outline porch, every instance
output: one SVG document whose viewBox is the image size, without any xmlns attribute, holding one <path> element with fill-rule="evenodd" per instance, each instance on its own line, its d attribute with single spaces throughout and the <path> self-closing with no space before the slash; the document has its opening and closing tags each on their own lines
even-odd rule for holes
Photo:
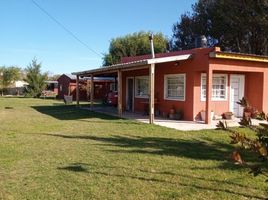
<svg viewBox="0 0 268 200">
<path fill-rule="evenodd" d="M 159 125 L 160 126 L 174 129 L 184 131 L 191 131 L 207 129 L 214 129 L 218 128 L 216 126 L 220 120 L 213 120 L 212 119 L 211 124 L 207 124 L 203 121 L 192 121 L 176 120 L 172 120 L 157 116 L 156 115 L 154 122 L 155 125 Z M 118 117 L 118 112 L 117 108 L 110 106 L 96 106 L 92 108 L 87 107 L 83 107 L 83 109 L 91 110 L 91 111 L 100 113 L 113 116 Z M 143 113 L 139 113 L 135 112 L 135 113 L 126 111 L 122 113 L 122 117 L 123 119 L 127 119 L 136 120 L 136 121 L 149 124 L 150 122 L 148 116 L 149 115 L 144 115 Z M 238 127 L 239 125 L 240 118 L 235 118 L 231 120 L 225 120 L 227 123 L 229 127 Z M 263 124 L 263 121 L 252 119 L 252 123 L 257 126 L 261 121 Z"/>
</svg>

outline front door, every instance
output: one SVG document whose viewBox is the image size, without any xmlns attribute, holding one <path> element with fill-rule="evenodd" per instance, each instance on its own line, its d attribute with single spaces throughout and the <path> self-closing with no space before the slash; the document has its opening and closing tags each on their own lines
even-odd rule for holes
<svg viewBox="0 0 268 200">
<path fill-rule="evenodd" d="M 127 94 L 126 97 L 126 110 L 129 111 L 133 111 L 134 106 L 133 106 L 134 90 L 134 79 L 132 78 L 127 78 L 127 82 L 126 93 Z"/>
<path fill-rule="evenodd" d="M 233 112 L 234 116 L 238 117 L 242 117 L 243 115 L 243 109 L 237 102 L 244 97 L 244 92 L 245 76 L 243 75 L 230 75 L 230 111 Z"/>
</svg>

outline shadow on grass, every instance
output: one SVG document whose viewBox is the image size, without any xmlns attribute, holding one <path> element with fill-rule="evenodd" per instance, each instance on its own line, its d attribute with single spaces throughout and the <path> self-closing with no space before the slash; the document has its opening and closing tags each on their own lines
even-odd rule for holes
<svg viewBox="0 0 268 200">
<path fill-rule="evenodd" d="M 57 169 L 61 170 L 65 170 L 75 172 L 88 172 L 88 171 L 84 166 L 80 164 L 75 164 L 76 163 L 63 167 L 58 167 Z"/>
<path fill-rule="evenodd" d="M 85 135 L 72 135 L 50 134 L 44 134 L 48 136 L 59 137 L 67 139 L 74 139 L 91 140 L 101 142 L 93 145 L 99 145 L 107 147 L 111 147 L 107 151 L 115 153 L 140 154 L 144 154 L 166 156 L 172 156 L 184 158 L 184 157 L 196 160 L 209 160 L 220 161 L 219 165 L 214 167 L 205 168 L 201 168 L 197 166 L 193 167 L 192 170 L 211 170 L 215 169 L 232 170 L 241 170 L 241 168 L 246 168 L 245 166 L 235 165 L 231 160 L 231 154 L 234 150 L 233 145 L 225 143 L 221 143 L 210 139 L 206 140 L 202 139 L 202 141 L 198 140 L 188 140 L 168 138 L 158 137 L 145 137 L 137 136 L 133 137 L 121 136 L 116 136 L 104 137 Z M 248 152 L 244 154 L 245 151 L 241 150 L 241 153 L 245 159 L 249 162 L 256 162 L 255 158 L 252 154 Z"/>
<path fill-rule="evenodd" d="M 64 138 L 69 139 L 75 139 L 92 140 L 102 142 L 96 145 L 119 147 L 123 147 L 118 149 L 110 149 L 109 151 L 117 153 L 136 153 L 145 154 L 162 155 L 169 156 L 186 157 L 199 160 L 209 160 L 226 161 L 228 158 L 230 153 L 233 149 L 232 145 L 227 144 L 209 141 L 208 142 L 196 140 L 186 140 L 169 138 L 155 137 L 144 137 L 138 136 L 134 137 L 118 136 L 102 137 L 86 135 L 72 135 L 50 134 L 45 135 Z"/>
<path fill-rule="evenodd" d="M 266 198 L 252 194 L 252 189 L 258 192 L 266 192 L 255 187 L 252 188 L 245 185 L 235 183 L 228 181 L 229 182 L 224 181 L 214 180 L 201 177 L 197 177 L 189 175 L 182 174 L 178 174 L 162 172 L 152 172 L 136 169 L 141 172 L 148 173 L 144 175 L 132 175 L 129 173 L 120 173 L 120 168 L 124 168 L 124 171 L 129 170 L 129 168 L 123 167 L 98 166 L 91 165 L 84 163 L 72 163 L 64 167 L 59 167 L 56 169 L 63 170 L 74 172 L 82 172 L 99 175 L 101 176 L 112 177 L 120 178 L 120 180 L 123 178 L 128 179 L 132 179 L 141 181 L 150 182 L 162 183 L 164 184 L 184 187 L 207 191 L 216 192 L 221 192 L 252 199 L 252 198 L 257 199 L 266 199 Z M 246 188 L 250 189 L 250 194 L 241 192 L 239 189 L 233 189 L 233 187 L 237 187 Z M 196 179 L 207 182 L 211 185 L 211 183 L 215 183 L 213 186 L 206 186 L 204 182 L 198 183 L 195 182 Z M 178 179 L 170 179 L 166 177 L 169 175 L 175 175 L 179 177 Z M 112 168 L 116 169 L 116 173 L 114 172 L 107 172 L 106 168 Z M 227 185 L 231 188 L 226 188 L 222 189 L 220 186 L 223 184 Z M 165 177 L 157 177 L 152 177 L 152 175 L 162 175 Z M 105 171 L 101 171 L 101 168 L 104 168 Z M 181 181 L 183 177 L 186 181 Z M 90 166 L 91 170 L 87 170 Z"/>
<path fill-rule="evenodd" d="M 77 108 L 75 105 L 63 105 L 61 104 L 57 105 L 57 104 L 53 106 L 32 106 L 32 108 L 41 113 L 44 114 L 48 115 L 60 120 L 74 120 L 90 118 L 97 118 L 107 120 L 118 120 L 119 118 L 112 116 L 98 113 L 87 110 Z"/>
</svg>

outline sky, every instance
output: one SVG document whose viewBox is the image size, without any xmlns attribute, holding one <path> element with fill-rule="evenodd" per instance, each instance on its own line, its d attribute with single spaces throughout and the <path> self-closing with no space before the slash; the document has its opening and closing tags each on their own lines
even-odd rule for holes
<svg viewBox="0 0 268 200">
<path fill-rule="evenodd" d="M 108 52 L 109 44 L 111 39 L 131 33 L 143 31 L 161 32 L 169 38 L 172 36 L 172 25 L 180 19 L 180 15 L 191 10 L 191 6 L 196 0 L 134 0 L 35 0 L 0 0 L 0 66 L 8 66 L 15 65 L 22 68 L 26 68 L 34 57 L 40 62 L 42 62 L 42 71 L 48 71 L 52 74 L 57 74 L 68 73 L 96 68 L 102 65 L 102 55 Z M 93 52 L 76 40 L 54 21 L 50 18 L 35 5 L 34 1 L 70 31 L 81 41 L 87 45 Z"/>
</svg>

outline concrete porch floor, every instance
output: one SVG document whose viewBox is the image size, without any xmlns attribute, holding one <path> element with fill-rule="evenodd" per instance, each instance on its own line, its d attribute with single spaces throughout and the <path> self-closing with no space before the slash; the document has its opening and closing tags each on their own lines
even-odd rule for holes
<svg viewBox="0 0 268 200">
<path fill-rule="evenodd" d="M 224 120 L 212 120 L 212 122 L 210 125 L 206 124 L 202 121 L 193 121 L 173 120 L 167 119 L 159 117 L 155 117 L 155 124 L 158 125 L 165 127 L 171 128 L 183 131 L 197 130 L 208 129 L 215 129 L 218 122 Z M 141 113 L 123 112 L 123 118 L 136 120 L 143 123 L 149 123 L 149 117 L 148 115 L 144 115 Z M 113 116 L 118 116 L 117 113 L 117 108 L 113 107 L 105 106 L 104 107 L 96 106 L 97 107 L 93 107 L 93 111 Z M 231 127 L 239 126 L 239 122 L 240 120 L 239 118 L 235 118 L 231 120 L 225 120 L 230 128 Z M 266 123 L 268 122 L 252 119 L 252 123 L 253 125 L 257 125 L 260 123 Z M 85 107 L 87 108 L 82 108 L 88 110 L 91 108 Z"/>
</svg>

